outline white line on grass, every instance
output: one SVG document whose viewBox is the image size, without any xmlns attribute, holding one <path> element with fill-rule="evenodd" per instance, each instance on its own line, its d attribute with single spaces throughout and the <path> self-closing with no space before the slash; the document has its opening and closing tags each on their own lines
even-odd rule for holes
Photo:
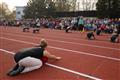
<svg viewBox="0 0 120 80">
<path fill-rule="evenodd" d="M 82 73 L 75 71 L 62 67 L 55 65 L 47 63 L 45 64 L 47 65 L 61 70 L 75 74 L 81 76 L 91 79 L 96 80 L 102 80 L 102 79 L 95 77 Z M 4 49 L 0 49 L 0 51 L 12 54 L 13 56 L 15 53 L 8 51 Z"/>
<path fill-rule="evenodd" d="M 93 56 L 106 59 L 117 61 L 120 61 L 120 59 L 119 58 L 115 58 L 106 56 L 100 55 L 89 53 L 77 51 L 68 49 L 61 48 L 52 46 L 47 46 L 50 48 L 61 50 L 66 51 L 77 53 L 86 55 Z M 13 39 L 2 37 L 0 37 L 2 39 L 10 40 L 13 41 L 23 43 L 35 45 L 39 45 L 38 44 L 30 42 L 26 42 L 24 41 Z"/>
</svg>

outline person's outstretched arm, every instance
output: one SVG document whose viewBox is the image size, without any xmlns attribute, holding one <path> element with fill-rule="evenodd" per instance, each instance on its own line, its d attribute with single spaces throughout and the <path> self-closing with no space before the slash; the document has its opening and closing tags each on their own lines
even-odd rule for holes
<svg viewBox="0 0 120 80">
<path fill-rule="evenodd" d="M 54 55 L 53 55 L 47 51 L 45 49 L 44 54 L 44 56 L 49 57 L 47 58 L 59 60 L 62 58 Z"/>
</svg>

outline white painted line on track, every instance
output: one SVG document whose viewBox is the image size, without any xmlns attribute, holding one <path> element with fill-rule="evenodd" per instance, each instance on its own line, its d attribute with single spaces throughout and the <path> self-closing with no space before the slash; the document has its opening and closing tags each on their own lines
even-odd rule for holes
<svg viewBox="0 0 120 80">
<path fill-rule="evenodd" d="M 74 37 L 70 38 L 68 37 L 70 36 L 66 36 L 66 38 L 53 36 L 48 36 L 50 37 L 62 39 L 60 38 L 65 39 L 77 40 L 88 41 L 90 40 L 82 39 L 80 37 L 72 38 Z M 105 43 L 107 42 L 96 40 L 93 41 L 95 42 L 99 42 L 100 44 L 100 42 Z M 27 34 L 29 33 L 25 33 L 22 35 Z M 44 35 L 40 35 L 43 37 L 44 37 Z"/>
<path fill-rule="evenodd" d="M 119 50 L 120 52 L 120 49 L 116 48 L 107 47 L 103 46 L 92 45 L 79 43 L 66 41 L 59 40 L 47 39 L 47 40 L 59 42 L 72 44 L 85 46 L 93 47 L 106 49 L 117 50 Z M 6 34 L 5 32 L 6 35 L 17 36 L 28 38 L 31 38 L 34 39 L 32 38 L 41 39 L 37 37 L 26 36 L 22 35 L 18 35 L 17 33 L 17 35 L 13 34 Z"/>
<path fill-rule="evenodd" d="M 106 56 L 100 55 L 89 53 L 77 51 L 68 49 L 61 48 L 52 46 L 47 46 L 50 48 L 61 50 L 66 51 L 77 53 L 86 55 L 93 56 L 106 59 L 117 61 L 120 61 L 120 59 L 119 58 L 115 58 Z M 4 37 L 0 37 L 2 39 L 4 39 L 17 42 L 29 44 L 35 45 L 39 45 L 38 44 L 30 42 L 21 41 L 21 40 L 12 39 Z"/>
<path fill-rule="evenodd" d="M 48 65 L 48 66 L 56 68 L 64 71 L 72 73 L 77 75 L 91 79 L 96 80 L 102 80 L 102 79 L 95 77 L 82 73 L 75 71 L 62 67 L 48 63 L 45 64 Z M 12 54 L 13 56 L 15 53 L 8 51 L 4 49 L 0 49 L 0 51 Z"/>
</svg>

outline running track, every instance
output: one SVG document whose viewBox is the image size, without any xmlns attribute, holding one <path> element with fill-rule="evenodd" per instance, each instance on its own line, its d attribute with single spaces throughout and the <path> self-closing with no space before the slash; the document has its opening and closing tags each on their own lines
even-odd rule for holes
<svg viewBox="0 0 120 80">
<path fill-rule="evenodd" d="M 109 42 L 109 39 L 110 35 L 106 34 L 101 35 L 103 36 L 97 36 L 97 40 L 93 41 L 89 41 L 85 39 L 85 34 L 87 33 L 82 33 L 75 31 L 74 31 L 71 33 L 66 34 L 64 31 L 59 30 L 41 29 L 40 33 L 38 34 L 32 34 L 32 32 L 24 33 L 22 32 L 21 28 L 8 27 L 6 28 L 0 27 L 0 66 L 1 64 L 0 71 L 0 80 L 97 80 L 101 79 L 106 80 L 119 80 L 120 78 L 120 44 L 114 44 Z M 40 69 L 26 74 L 22 74 L 18 76 L 12 77 L 10 77 L 6 76 L 6 72 L 14 65 L 13 56 L 14 55 L 16 51 L 20 50 L 22 48 L 31 47 L 38 44 L 41 38 L 45 38 L 48 42 L 48 46 L 47 50 L 52 53 L 56 55 L 60 56 L 63 58 L 59 61 L 48 60 L 50 61 L 44 66 Z"/>
</svg>

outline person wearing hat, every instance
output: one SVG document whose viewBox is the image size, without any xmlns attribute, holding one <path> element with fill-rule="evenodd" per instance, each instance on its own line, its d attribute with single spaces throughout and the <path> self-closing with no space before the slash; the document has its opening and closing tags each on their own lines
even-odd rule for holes
<svg viewBox="0 0 120 80">
<path fill-rule="evenodd" d="M 57 56 L 56 56 L 50 53 L 46 50 L 44 49 L 47 47 L 47 43 L 45 39 L 41 39 L 40 45 L 34 46 L 36 47 L 26 48 L 21 50 L 17 52 L 14 56 L 14 60 L 16 64 L 7 74 L 9 76 L 13 76 L 17 75 L 21 73 L 25 73 L 28 72 L 41 68 L 45 62 L 48 62 L 46 61 L 50 58 L 55 60 L 59 60 L 62 58 Z"/>
</svg>

